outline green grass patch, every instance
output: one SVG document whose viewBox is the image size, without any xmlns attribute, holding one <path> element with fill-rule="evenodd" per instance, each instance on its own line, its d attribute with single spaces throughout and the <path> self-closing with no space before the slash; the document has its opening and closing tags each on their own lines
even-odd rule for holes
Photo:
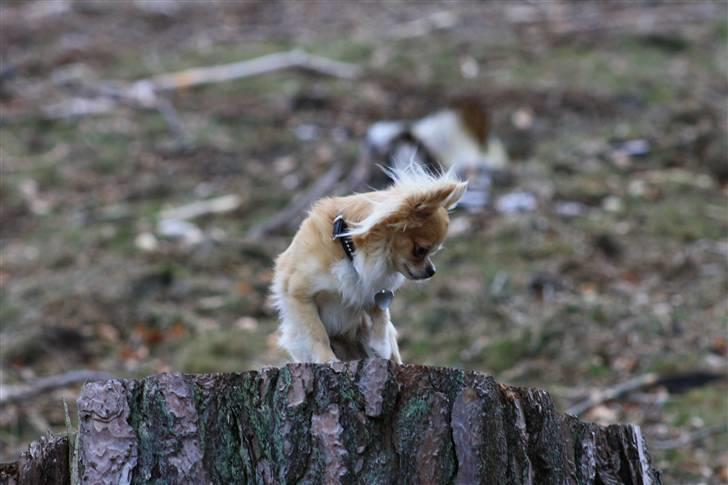
<svg viewBox="0 0 728 485">
<path fill-rule="evenodd" d="M 725 237 L 728 227 L 725 222 L 717 220 L 709 216 L 706 210 L 706 201 L 704 196 L 700 197 L 669 197 L 653 204 L 643 203 L 635 208 L 636 216 L 643 221 L 640 231 L 652 235 L 687 242 L 703 239 L 717 240 Z"/>
<path fill-rule="evenodd" d="M 252 360 L 266 351 L 266 336 L 235 329 L 227 329 L 202 334 L 187 340 L 174 350 L 175 369 L 186 372 L 200 373 L 215 372 L 240 372 L 250 367 Z"/>
<path fill-rule="evenodd" d="M 365 63 L 370 57 L 373 50 L 373 46 L 354 39 L 343 37 L 345 38 L 330 39 L 323 41 L 316 41 L 308 43 L 305 47 L 305 50 L 310 53 L 330 58 L 334 60 L 355 63 Z"/>
<path fill-rule="evenodd" d="M 689 425 L 692 418 L 696 417 L 703 421 L 705 426 L 713 426 L 722 424 L 728 422 L 728 408 L 726 405 L 726 396 L 728 392 L 728 385 L 707 386 L 692 390 L 684 394 L 677 395 L 673 395 L 665 406 L 665 410 L 668 414 L 670 420 L 674 426 L 682 426 Z"/>
</svg>

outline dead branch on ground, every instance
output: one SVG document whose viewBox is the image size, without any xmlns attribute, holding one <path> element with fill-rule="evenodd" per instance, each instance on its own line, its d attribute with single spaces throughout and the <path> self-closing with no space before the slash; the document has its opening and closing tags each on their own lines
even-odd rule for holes
<svg viewBox="0 0 728 485">
<path fill-rule="evenodd" d="M 361 68 L 357 65 L 310 54 L 298 49 L 276 53 L 234 63 L 193 68 L 171 73 L 160 74 L 130 83 L 114 81 L 85 87 L 86 94 L 50 106 L 43 110 L 44 118 L 52 120 L 60 120 L 108 113 L 123 106 L 139 109 L 150 109 L 159 112 L 178 146 L 189 146 L 190 139 L 178 114 L 171 101 L 162 95 L 167 92 L 195 86 L 224 82 L 294 68 L 343 79 L 354 79 L 361 75 Z"/>
<path fill-rule="evenodd" d="M 247 234 L 251 239 L 259 239 L 270 233 L 287 226 L 294 227 L 301 221 L 301 214 L 318 199 L 327 195 L 331 194 L 338 183 L 343 173 L 343 166 L 336 164 L 305 192 L 293 199 L 288 205 L 265 221 L 250 228 Z"/>
<path fill-rule="evenodd" d="M 160 214 L 160 219 L 186 220 L 195 218 L 206 215 L 224 213 L 233 211 L 239 208 L 242 202 L 242 198 L 236 194 L 230 194 L 205 200 L 197 201 L 181 206 L 163 210 Z"/>
<path fill-rule="evenodd" d="M 566 413 L 576 416 L 580 416 L 591 409 L 605 402 L 616 399 L 636 390 L 642 388 L 652 385 L 658 382 L 658 375 L 653 373 L 650 373 L 635 377 L 617 385 L 604 389 L 595 390 L 590 396 L 567 409 Z"/>
<path fill-rule="evenodd" d="M 713 435 L 720 434 L 728 432 L 728 425 L 724 423 L 719 425 L 704 428 L 691 433 L 684 434 L 674 439 L 662 440 L 654 440 L 651 445 L 653 449 L 668 450 L 684 447 L 695 442 L 700 441 Z"/>
<path fill-rule="evenodd" d="M 81 383 L 112 379 L 114 377 L 110 374 L 105 372 L 84 369 L 74 370 L 61 374 L 40 378 L 30 383 L 23 385 L 6 385 L 0 388 L 0 407 L 16 403 L 30 399 L 42 394 Z"/>
<path fill-rule="evenodd" d="M 360 66 L 309 54 L 299 49 L 294 49 L 290 51 L 271 54 L 249 60 L 234 63 L 194 68 L 176 72 L 157 75 L 136 83 L 151 83 L 155 92 L 174 90 L 205 84 L 216 83 L 254 76 L 291 68 L 297 68 L 325 75 L 346 79 L 355 79 L 361 74 Z"/>
</svg>

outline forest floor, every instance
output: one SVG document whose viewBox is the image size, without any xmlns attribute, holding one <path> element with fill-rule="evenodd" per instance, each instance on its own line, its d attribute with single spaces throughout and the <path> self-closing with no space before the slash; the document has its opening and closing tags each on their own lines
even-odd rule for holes
<svg viewBox="0 0 728 485">
<path fill-rule="evenodd" d="M 492 197 L 526 192 L 537 204 L 521 213 L 455 211 L 446 250 L 437 257 L 438 275 L 426 284 L 407 284 L 396 296 L 392 310 L 405 362 L 477 369 L 507 383 L 547 388 L 563 410 L 596 391 L 654 372 L 661 381 L 592 407 L 582 418 L 602 423 L 629 422 L 642 425 L 654 462 L 669 483 L 728 483 L 728 414 L 726 370 L 728 359 L 728 166 L 727 159 L 728 7 L 726 3 L 620 4 L 608 9 L 600 4 L 432 3 L 340 4 L 333 2 L 200 3 L 71 1 L 4 2 L 0 9 L 0 151 L 0 340 L 1 386 L 12 386 L 76 368 L 93 368 L 128 377 L 173 370 L 189 372 L 240 371 L 284 362 L 273 341 L 277 318 L 267 302 L 273 258 L 286 247 L 292 233 L 285 230 L 256 241 L 246 235 L 250 228 L 274 214 L 336 164 L 349 168 L 357 162 L 367 127 L 381 119 L 415 119 L 444 107 L 453 96 L 478 96 L 489 106 L 494 130 L 510 154 L 506 180 L 494 184 Z M 131 81 L 185 68 L 243 60 L 296 47 L 363 67 L 356 81 L 287 71 L 172 92 L 170 97 L 186 137 L 182 144 L 157 111 L 124 107 L 96 116 L 49 120 L 50 108 L 105 80 Z M 74 410 L 77 386 L 0 408 L 0 460 L 12 460 L 29 441 L 48 430 L 65 431 L 63 400 Z M 233 193 L 242 200 L 236 210 L 191 220 L 194 238 L 184 241 L 160 235 L 159 222 L 165 209 Z"/>
</svg>

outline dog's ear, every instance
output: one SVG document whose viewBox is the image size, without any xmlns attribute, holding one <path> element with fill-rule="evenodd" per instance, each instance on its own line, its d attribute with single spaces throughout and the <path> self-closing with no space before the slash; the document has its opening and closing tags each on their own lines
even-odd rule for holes
<svg viewBox="0 0 728 485">
<path fill-rule="evenodd" d="M 448 210 L 452 208 L 458 202 L 465 192 L 467 188 L 467 182 L 451 182 L 429 190 L 412 194 L 408 196 L 402 201 L 397 210 L 392 213 L 386 220 L 386 225 L 397 230 L 406 230 L 407 228 L 418 227 L 430 216 L 437 210 L 441 208 Z"/>
<path fill-rule="evenodd" d="M 410 204 L 414 213 L 428 215 L 441 207 L 447 210 L 453 208 L 463 195 L 467 188 L 467 182 L 452 182 L 432 190 L 410 196 Z"/>
<path fill-rule="evenodd" d="M 467 182 L 456 182 L 454 187 L 450 193 L 443 202 L 443 206 L 447 211 L 455 207 L 455 206 L 463 196 L 467 189 Z"/>
</svg>

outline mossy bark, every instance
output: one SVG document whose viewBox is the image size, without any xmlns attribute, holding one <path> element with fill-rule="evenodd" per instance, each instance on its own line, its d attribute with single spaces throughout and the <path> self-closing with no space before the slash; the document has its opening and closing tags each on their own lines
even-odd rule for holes
<svg viewBox="0 0 728 485">
<path fill-rule="evenodd" d="M 194 375 L 164 374 L 137 381 L 131 380 L 86 384 L 79 401 L 80 436 L 77 456 L 81 483 L 390 483 L 457 484 L 486 483 L 557 483 L 638 484 L 659 483 L 659 474 L 652 468 L 639 427 L 629 425 L 597 426 L 557 413 L 549 395 L 542 390 L 514 388 L 498 384 L 492 378 L 474 372 L 418 366 L 398 366 L 380 359 L 325 365 L 300 364 L 239 374 Z"/>
</svg>

